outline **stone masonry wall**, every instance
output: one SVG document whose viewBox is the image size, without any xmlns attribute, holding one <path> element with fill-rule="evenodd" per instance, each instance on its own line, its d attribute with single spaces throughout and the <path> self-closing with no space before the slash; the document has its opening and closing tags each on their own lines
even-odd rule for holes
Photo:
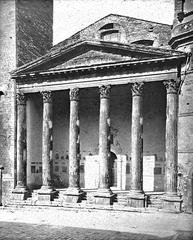
<svg viewBox="0 0 193 240">
<path fill-rule="evenodd" d="M 14 187 L 16 180 L 16 163 L 15 132 L 16 128 L 15 102 L 15 82 L 10 79 L 10 72 L 20 65 L 35 59 L 45 53 L 52 45 L 52 39 L 53 5 L 52 0 L 41 0 L 43 1 L 35 0 L 1 0 L 0 3 L 0 91 L 3 91 L 4 93 L 0 100 L 0 164 L 2 164 L 4 168 L 3 175 L 3 203 L 9 202 L 10 192 Z"/>
<path fill-rule="evenodd" d="M 16 17 L 17 23 L 16 30 L 16 36 L 17 58 L 17 66 L 20 66 L 35 59 L 40 56 L 46 53 L 52 46 L 53 34 L 52 35 L 53 15 L 53 0 L 16 0 Z"/>
<path fill-rule="evenodd" d="M 193 138 L 193 94 L 192 96 L 193 88 L 193 73 L 189 73 L 186 77 L 184 84 L 181 90 L 181 93 L 179 97 L 179 120 L 178 125 L 179 123 L 178 132 L 178 185 L 179 191 L 183 196 L 183 206 L 184 210 L 189 211 L 193 211 L 193 205 L 192 207 L 193 201 L 193 144 L 192 146 Z"/>
<path fill-rule="evenodd" d="M 15 0 L 2 0 L 0 3 L 0 90 L 4 92 L 4 94 L 0 100 L 0 164 L 2 164 L 4 168 L 3 173 L 3 202 L 8 201 L 9 197 L 10 190 L 14 188 L 14 160 L 15 150 L 14 146 L 15 118 L 15 106 L 14 102 L 15 90 L 15 86 L 14 82 L 10 80 L 10 76 L 9 72 L 16 67 L 16 55 L 15 32 Z"/>
</svg>

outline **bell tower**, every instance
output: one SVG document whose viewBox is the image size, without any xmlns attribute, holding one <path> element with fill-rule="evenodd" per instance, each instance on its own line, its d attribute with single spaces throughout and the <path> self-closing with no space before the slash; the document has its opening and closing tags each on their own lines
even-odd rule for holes
<svg viewBox="0 0 193 240">
<path fill-rule="evenodd" d="M 175 0 L 174 17 L 173 26 L 171 34 L 171 39 L 169 43 L 173 49 L 176 49 L 188 52 L 192 51 L 193 45 L 193 0 Z"/>
</svg>

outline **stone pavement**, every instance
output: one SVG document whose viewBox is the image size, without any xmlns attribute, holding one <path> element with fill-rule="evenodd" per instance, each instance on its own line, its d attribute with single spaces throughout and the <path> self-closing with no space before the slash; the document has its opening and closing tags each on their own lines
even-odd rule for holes
<svg viewBox="0 0 193 240">
<path fill-rule="evenodd" d="M 103 240 L 112 239 L 120 240 L 124 239 L 143 240 L 156 240 L 160 239 L 165 240 L 193 240 L 193 214 L 186 214 L 182 213 L 178 214 L 159 212 L 132 212 L 120 211 L 77 209 L 58 208 L 32 207 L 24 208 L 0 208 L 0 239 L 51 239 L 68 239 L 72 240 L 85 239 Z"/>
</svg>

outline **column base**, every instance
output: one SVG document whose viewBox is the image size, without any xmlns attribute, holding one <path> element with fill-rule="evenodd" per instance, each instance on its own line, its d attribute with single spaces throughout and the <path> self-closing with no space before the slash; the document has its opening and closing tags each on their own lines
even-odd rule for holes
<svg viewBox="0 0 193 240">
<path fill-rule="evenodd" d="M 16 187 L 12 192 L 12 199 L 17 201 L 21 201 L 26 200 L 29 196 L 30 195 L 29 190 L 24 187 Z"/>
<path fill-rule="evenodd" d="M 130 191 L 130 192 L 127 196 L 127 201 L 128 201 L 127 205 L 130 207 L 139 208 L 144 208 L 146 205 L 146 199 L 145 194 L 141 191 Z"/>
<path fill-rule="evenodd" d="M 65 203 L 80 203 L 83 198 L 84 198 L 85 194 L 81 189 L 77 188 L 68 188 L 66 191 L 60 192 L 60 199 L 62 204 Z"/>
<path fill-rule="evenodd" d="M 163 198 L 163 207 L 165 210 L 174 211 L 180 212 L 181 210 L 182 204 L 182 200 L 181 196 L 180 196 L 176 194 L 172 195 L 170 194 L 166 194 Z"/>
<path fill-rule="evenodd" d="M 113 192 L 109 189 L 98 189 L 98 191 L 94 194 L 95 204 L 106 205 L 112 205 L 115 197 L 115 193 L 114 195 Z"/>
<path fill-rule="evenodd" d="M 44 202 L 48 201 L 52 201 L 54 200 L 54 196 L 56 193 L 56 191 L 51 188 L 43 186 L 43 187 L 40 188 L 37 192 L 37 200 L 40 201 L 44 201 Z"/>
</svg>

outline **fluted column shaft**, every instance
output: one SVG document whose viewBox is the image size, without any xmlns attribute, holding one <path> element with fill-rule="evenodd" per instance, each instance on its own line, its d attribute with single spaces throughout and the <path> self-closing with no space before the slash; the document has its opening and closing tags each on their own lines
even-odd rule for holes
<svg viewBox="0 0 193 240">
<path fill-rule="evenodd" d="M 131 183 L 131 191 L 135 191 L 137 193 L 141 193 L 143 189 L 143 142 L 142 137 L 143 131 L 143 127 L 142 106 L 142 89 L 143 83 L 134 83 L 132 86 L 132 117 L 131 138 L 131 176 L 132 174 Z"/>
<path fill-rule="evenodd" d="M 42 189 L 52 189 L 51 169 L 51 160 L 52 160 L 50 155 L 52 150 L 52 141 L 53 121 L 53 115 L 52 96 L 51 92 L 47 91 L 43 92 L 42 91 L 43 103 L 43 123 L 42 142 Z"/>
<path fill-rule="evenodd" d="M 178 108 L 178 86 L 176 82 L 177 81 L 172 80 L 164 82 L 166 86 L 167 92 L 167 96 L 166 117 L 166 134 L 165 138 L 166 148 L 166 193 L 169 195 L 176 195 L 177 193 L 177 130 Z"/>
<path fill-rule="evenodd" d="M 26 189 L 26 153 L 25 155 L 26 151 L 26 98 L 24 94 L 23 93 L 19 93 L 16 95 L 17 105 L 17 181 L 16 188 L 21 188 Z"/>
<path fill-rule="evenodd" d="M 99 174 L 100 172 L 99 181 L 99 188 L 102 189 L 109 189 L 110 185 L 108 162 L 109 161 L 110 153 L 109 136 L 111 135 L 109 134 L 110 128 L 110 86 L 101 86 L 100 89 L 100 107 L 99 128 L 99 162 L 100 160 L 99 168 L 100 166 Z"/>
<path fill-rule="evenodd" d="M 79 180 L 80 182 L 79 167 L 79 119 L 79 88 L 75 88 L 70 90 L 70 119 L 69 138 L 69 188 L 74 188 L 79 189 L 80 187 Z"/>
</svg>

